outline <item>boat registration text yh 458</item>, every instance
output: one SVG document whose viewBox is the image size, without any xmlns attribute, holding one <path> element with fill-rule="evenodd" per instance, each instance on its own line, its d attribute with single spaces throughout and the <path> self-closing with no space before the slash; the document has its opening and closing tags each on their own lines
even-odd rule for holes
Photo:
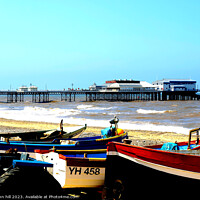
<svg viewBox="0 0 200 200">
<path fill-rule="evenodd" d="M 85 167 L 69 167 L 69 174 L 72 175 L 83 175 L 81 174 L 85 175 L 83 174 L 88 175 L 99 175 L 101 174 L 101 170 L 104 170 L 99 168 L 95 168 L 91 167 L 93 168 Z"/>
</svg>

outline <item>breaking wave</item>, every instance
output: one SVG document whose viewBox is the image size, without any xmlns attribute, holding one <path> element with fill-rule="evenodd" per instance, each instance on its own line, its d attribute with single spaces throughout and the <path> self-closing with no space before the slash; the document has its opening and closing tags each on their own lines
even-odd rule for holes
<svg viewBox="0 0 200 200">
<path fill-rule="evenodd" d="M 151 110 L 139 109 L 135 112 L 142 114 L 160 114 L 172 112 L 176 112 L 177 111 L 169 110 L 160 110 L 162 111 L 155 110 Z"/>
<path fill-rule="evenodd" d="M 101 107 L 90 105 L 79 105 L 78 104 L 77 109 L 82 110 L 92 110 L 90 111 L 95 110 L 109 110 L 113 108 L 114 107 Z"/>
</svg>

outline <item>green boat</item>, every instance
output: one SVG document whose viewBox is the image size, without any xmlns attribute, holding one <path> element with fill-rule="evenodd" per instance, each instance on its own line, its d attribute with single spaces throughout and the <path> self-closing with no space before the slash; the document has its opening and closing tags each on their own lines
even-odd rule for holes
<svg viewBox="0 0 200 200">
<path fill-rule="evenodd" d="M 63 127 L 63 120 L 61 120 L 60 125 L 61 126 L 57 129 L 45 130 L 39 130 L 28 132 L 9 133 L 0 133 L 0 138 L 2 139 L 3 137 L 5 141 L 6 141 L 13 138 L 13 140 L 32 141 L 51 141 L 55 139 L 64 139 L 71 138 L 83 132 L 87 127 L 87 125 L 81 126 L 67 127 Z"/>
</svg>

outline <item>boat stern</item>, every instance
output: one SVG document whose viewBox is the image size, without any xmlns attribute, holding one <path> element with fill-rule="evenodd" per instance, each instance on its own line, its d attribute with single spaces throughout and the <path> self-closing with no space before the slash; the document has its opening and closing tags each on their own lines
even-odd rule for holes
<svg viewBox="0 0 200 200">
<path fill-rule="evenodd" d="M 55 166 L 54 171 L 54 177 L 59 181 L 63 188 L 98 188 L 103 186 L 104 185 L 105 175 L 105 167 L 106 159 L 96 158 L 68 158 L 62 155 L 60 155 L 60 159 L 58 165 Z M 64 178 L 62 177 L 65 177 L 65 181 L 60 179 Z"/>
</svg>

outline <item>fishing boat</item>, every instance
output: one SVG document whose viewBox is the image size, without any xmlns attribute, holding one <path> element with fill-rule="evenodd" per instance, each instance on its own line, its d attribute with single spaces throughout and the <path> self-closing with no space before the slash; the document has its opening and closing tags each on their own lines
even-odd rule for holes
<svg viewBox="0 0 200 200">
<path fill-rule="evenodd" d="M 196 128 L 189 131 L 189 134 L 188 141 L 180 142 L 170 142 L 162 144 L 147 146 L 146 147 L 159 150 L 174 150 L 181 151 L 183 154 L 184 150 L 188 155 L 188 153 L 192 154 L 198 153 L 199 152 L 194 150 L 199 150 L 200 148 L 199 134 L 200 128 Z M 192 140 L 192 136 L 193 138 L 195 140 Z M 194 135 L 196 136 L 193 136 Z"/>
<path fill-rule="evenodd" d="M 11 150 L 13 151 L 1 152 L 0 155 L 0 175 L 2 175 L 5 171 L 5 170 L 11 166 L 14 159 L 20 159 L 21 155 L 22 154 L 17 153 L 17 151 Z"/>
<path fill-rule="evenodd" d="M 98 191 L 101 191 L 102 187 L 104 183 L 105 175 L 106 155 L 106 151 L 98 150 L 74 151 L 69 151 L 39 150 L 35 150 L 35 158 L 29 157 L 28 153 L 24 152 L 20 154 L 16 152 L 8 152 L 0 155 L 2 159 L 2 157 L 8 160 L 9 158 L 9 164 L 5 167 L 7 167 L 6 172 L 0 176 L 0 194 L 9 194 L 32 195 L 34 194 L 45 195 L 49 194 L 60 195 L 72 193 L 78 195 L 82 200 L 81 196 L 85 197 L 82 199 L 99 199 L 100 195 Z"/>
<path fill-rule="evenodd" d="M 47 162 L 53 164 L 53 171 L 50 167 L 49 171 L 53 176 L 60 184 L 63 189 L 90 189 L 99 188 L 104 185 L 105 176 L 106 156 L 106 150 L 99 150 L 65 151 L 51 151 L 35 150 L 36 158 L 37 160 Z"/>
<path fill-rule="evenodd" d="M 34 152 L 35 149 L 48 150 L 53 148 L 59 150 L 78 150 L 97 149 L 106 149 L 107 147 L 107 143 L 111 141 L 115 141 L 122 142 L 123 138 L 127 138 L 127 133 L 125 132 L 122 134 L 118 135 L 107 138 L 103 138 L 102 136 L 91 137 L 81 138 L 61 139 L 55 139 L 51 142 L 32 142 L 25 141 L 27 142 L 21 141 L 12 141 L 8 142 L 4 141 L 0 141 L 0 150 L 7 150 L 11 148 L 14 149 L 18 149 L 18 151 L 23 152 Z"/>
<path fill-rule="evenodd" d="M 63 120 L 61 120 L 60 125 L 61 126 L 57 129 L 32 131 L 28 132 L 9 133 L 1 133 L 0 136 L 1 139 L 7 140 L 11 138 L 15 138 L 17 137 L 17 140 L 28 141 L 51 141 L 56 138 L 70 138 L 75 136 L 78 134 L 82 133 L 87 127 L 87 125 L 75 127 L 63 127 Z M 12 139 L 14 140 L 16 139 Z"/>
<path fill-rule="evenodd" d="M 77 138 L 73 138 L 63 139 L 65 138 L 59 139 L 55 139 L 52 141 L 44 141 L 46 142 L 40 141 L 0 141 L 0 150 L 7 150 L 11 148 L 14 149 L 18 149 L 19 152 L 34 152 L 35 149 L 48 150 L 54 148 L 52 149 L 63 150 L 81 150 L 102 149 L 107 149 L 107 143 L 113 141 L 120 142 L 124 141 L 122 140 L 128 137 L 128 136 L 127 132 L 125 132 L 117 127 L 117 123 L 118 123 L 117 119 L 109 121 L 111 124 L 114 123 L 115 127 L 103 129 L 102 131 L 102 135 L 101 135 L 94 137 Z"/>
<path fill-rule="evenodd" d="M 106 171 L 105 184 L 108 189 L 109 187 L 108 194 L 115 196 L 123 196 L 123 199 L 129 199 L 133 196 L 133 192 L 142 193 L 142 197 L 155 197 L 155 194 L 159 192 L 163 195 L 169 196 L 171 195 L 175 198 L 180 198 L 185 196 L 186 192 L 199 190 L 200 180 L 200 155 L 198 138 L 195 145 L 195 141 L 191 142 L 191 133 L 188 142 L 173 144 L 180 146 L 179 150 L 171 148 L 162 148 L 162 146 L 171 146 L 171 145 L 158 145 L 142 147 L 114 142 L 108 143 Z M 189 133 L 199 132 L 199 129 L 194 129 Z M 186 150 L 184 150 L 184 146 L 186 146 Z"/>
<path fill-rule="evenodd" d="M 97 145 L 96 148 L 90 149 L 78 149 L 70 150 L 72 149 L 62 150 L 57 149 L 49 150 L 35 150 L 35 156 L 37 160 L 47 162 L 53 164 L 53 171 L 50 167 L 49 171 L 53 176 L 60 184 L 63 189 L 95 189 L 102 188 L 104 184 L 105 178 L 105 172 L 107 152 L 106 146 L 102 147 Z M 124 139 L 127 133 L 120 129 L 119 129 L 117 125 L 119 121 L 119 119 L 115 117 L 114 119 L 110 121 L 112 127 L 101 130 L 103 139 L 100 140 L 108 142 L 111 138 L 114 139 L 118 139 L 120 135 Z M 112 126 L 114 123 L 114 127 Z"/>
<path fill-rule="evenodd" d="M 21 153 L 21 154 L 15 151 L 2 153 L 1 152 L 0 157 L 1 158 L 0 163 L 3 173 L 1 173 L 0 180 L 0 194 L 8 197 L 12 194 L 14 198 L 20 198 L 24 195 L 32 195 L 36 194 L 38 195 L 57 194 L 57 195 L 62 193 L 62 189 L 57 181 L 48 172 L 45 168 L 52 168 L 54 164 L 46 162 L 37 160 L 29 156 L 29 154 L 25 152 Z"/>
</svg>

